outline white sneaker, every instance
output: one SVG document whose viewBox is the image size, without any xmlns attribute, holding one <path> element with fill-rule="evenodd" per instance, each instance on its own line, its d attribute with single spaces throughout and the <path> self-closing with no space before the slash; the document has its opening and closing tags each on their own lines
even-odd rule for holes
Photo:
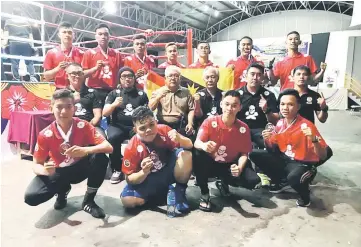
<svg viewBox="0 0 361 247">
<path fill-rule="evenodd" d="M 118 171 L 114 171 L 110 179 L 110 183 L 112 184 L 116 184 L 120 182 L 121 182 L 121 177 L 122 173 Z"/>
</svg>

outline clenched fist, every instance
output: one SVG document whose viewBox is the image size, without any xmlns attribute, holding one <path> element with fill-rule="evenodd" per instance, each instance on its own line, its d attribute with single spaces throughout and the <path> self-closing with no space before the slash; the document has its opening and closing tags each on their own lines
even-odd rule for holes
<svg viewBox="0 0 361 247">
<path fill-rule="evenodd" d="M 207 141 L 209 142 L 205 142 L 203 146 L 203 151 L 207 152 L 208 153 L 213 153 L 215 151 L 217 144 L 213 141 Z"/>
<path fill-rule="evenodd" d="M 123 102 L 123 98 L 121 97 L 116 97 L 116 98 L 112 104 L 116 107 L 122 106 L 121 105 Z"/>
<path fill-rule="evenodd" d="M 170 130 L 168 133 L 168 137 L 174 142 L 179 143 L 179 133 L 174 129 Z"/>
</svg>

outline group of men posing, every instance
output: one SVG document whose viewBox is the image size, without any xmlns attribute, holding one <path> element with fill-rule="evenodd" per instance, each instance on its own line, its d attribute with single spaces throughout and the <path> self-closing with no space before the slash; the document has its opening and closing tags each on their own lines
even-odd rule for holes
<svg viewBox="0 0 361 247">
<path fill-rule="evenodd" d="M 60 46 L 49 51 L 44 62 L 45 78 L 54 79 L 57 89 L 52 97 L 51 108 L 56 120 L 39 134 L 34 155 L 34 171 L 36 175 L 25 193 L 25 203 L 35 206 L 57 196 L 54 209 L 63 209 L 66 205 L 71 185 L 87 179 L 87 189 L 82 206 L 83 210 L 98 218 L 105 218 L 105 213 L 93 200 L 104 179 L 109 161 L 112 171 L 111 184 L 120 182 L 123 175 L 127 183 L 121 195 L 122 204 L 129 209 L 165 198 L 169 185 L 175 183 L 176 207 L 178 213 L 186 213 L 190 210 L 186 195 L 187 183 L 193 171 L 201 191 L 199 208 L 204 211 L 212 211 L 212 206 L 207 180 L 212 177 L 218 178 L 216 185 L 224 197 L 230 195 L 229 186 L 243 187 L 251 190 L 267 186 L 271 192 L 280 192 L 291 187 L 300 195 L 296 205 L 310 206 L 309 185 L 316 173 L 317 167 L 331 157 L 333 153 L 314 126 L 314 112 L 321 123 L 326 121 L 328 108 L 323 96 L 309 89 L 308 85 L 316 83 L 325 70 L 325 63 L 318 74 L 312 57 L 299 54 L 300 35 L 293 31 L 287 36 L 288 54 L 284 59 L 266 71 L 262 63 L 251 56 L 252 38 L 244 37 L 240 42 L 241 56 L 227 65 L 234 70 L 237 88 L 224 92 L 218 89 L 219 70 L 209 59 L 210 48 L 208 43 L 203 42 L 197 45 L 199 60 L 188 67 L 195 68 L 204 68 L 203 75 L 205 87 L 192 96 L 189 90 L 180 86 L 181 78 L 180 68 L 185 66 L 177 61 L 177 47 L 174 43 L 166 44 L 167 61 L 159 66 L 165 69 L 165 85 L 153 92 L 149 100 L 146 93 L 137 86 L 136 79 L 146 74 L 154 65 L 154 61 L 146 55 L 146 37 L 137 35 L 133 40 L 134 54 L 123 59 L 115 50 L 108 47 L 110 32 L 106 24 L 101 24 L 95 29 L 98 47 L 84 52 L 72 46 L 73 30 L 70 24 L 64 22 L 59 28 Z M 267 76 L 272 83 L 280 79 L 283 90 L 278 98 L 263 86 Z M 102 116 L 109 118 L 109 125 L 105 133 L 100 124 Z M 122 157 L 121 144 L 130 138 Z"/>
</svg>

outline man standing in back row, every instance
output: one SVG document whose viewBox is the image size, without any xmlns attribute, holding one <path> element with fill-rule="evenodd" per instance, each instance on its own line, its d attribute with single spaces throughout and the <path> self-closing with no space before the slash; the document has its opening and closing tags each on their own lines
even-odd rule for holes
<svg viewBox="0 0 361 247">
<path fill-rule="evenodd" d="M 298 46 L 302 44 L 302 42 L 300 38 L 300 34 L 296 31 L 291 31 L 287 36 L 286 43 L 288 51 L 287 56 L 275 64 L 274 68 L 270 67 L 268 74 L 272 84 L 275 85 L 280 79 L 281 91 L 287 88 L 294 88 L 294 83 L 291 78 L 291 71 L 296 67 L 300 65 L 305 65 L 309 67 L 311 71 L 313 79 L 312 85 L 316 85 L 322 77 L 325 71 L 327 65 L 322 62 L 320 68 L 320 72 L 317 73 L 317 67 L 311 55 L 303 54 L 298 51 Z"/>
<path fill-rule="evenodd" d="M 74 63 L 81 64 L 83 58 L 84 52 L 72 44 L 73 40 L 73 28 L 71 24 L 67 22 L 63 22 L 59 24 L 59 29 L 58 36 L 61 42 L 60 46 L 54 48 L 48 51 L 45 57 L 44 61 L 43 66 L 45 70 L 44 75 L 46 81 L 55 80 L 55 86 L 57 89 L 66 88 L 69 86 L 69 81 L 66 74 L 65 70 L 69 64 Z"/>
<path fill-rule="evenodd" d="M 116 88 L 117 84 L 117 73 L 119 69 L 123 64 L 120 53 L 113 49 L 109 47 L 110 31 L 109 27 L 105 24 L 99 24 L 95 29 L 95 37 L 98 43 L 98 47 L 86 51 L 83 58 L 82 65 L 85 75 L 88 79 L 87 86 L 90 88 L 95 89 L 95 91 L 98 95 L 99 99 L 101 99 L 103 104 L 107 95 L 111 90 Z"/>
<path fill-rule="evenodd" d="M 252 56 L 253 42 L 252 38 L 248 37 L 249 36 L 244 36 L 240 41 L 239 46 L 239 50 L 241 54 L 238 58 L 230 60 L 227 64 L 227 67 L 233 69 L 234 71 L 234 80 L 233 89 L 238 89 L 246 85 L 247 81 L 246 80 L 246 75 L 248 66 L 253 63 L 259 63 L 262 65 L 264 65 L 262 61 L 258 61 L 255 57 Z"/>
<path fill-rule="evenodd" d="M 185 68 L 185 65 L 182 64 L 178 62 L 178 49 L 176 43 L 172 42 L 165 44 L 165 52 L 167 57 L 167 61 L 159 65 L 158 68 L 166 68 L 171 65 L 177 66 L 177 67 L 181 68 Z"/>
<path fill-rule="evenodd" d="M 146 54 L 146 45 L 147 47 L 146 37 L 143 35 L 138 35 L 133 38 L 133 44 L 134 54 L 126 57 L 124 61 L 124 66 L 131 68 L 135 73 L 136 77 L 136 79 L 143 76 L 148 73 L 148 71 L 155 67 L 155 64 L 153 59 L 147 55 Z"/>
<path fill-rule="evenodd" d="M 198 43 L 197 48 L 197 53 L 199 57 L 198 60 L 190 65 L 189 64 L 189 68 L 205 68 L 209 66 L 217 67 L 219 66 L 214 65 L 212 61 L 209 60 L 209 56 L 211 52 L 210 46 L 208 42 L 202 41 Z"/>
</svg>

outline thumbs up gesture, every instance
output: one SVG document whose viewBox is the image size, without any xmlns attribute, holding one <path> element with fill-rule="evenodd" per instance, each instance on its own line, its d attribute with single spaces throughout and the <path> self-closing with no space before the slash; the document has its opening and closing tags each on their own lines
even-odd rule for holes
<svg viewBox="0 0 361 247">
<path fill-rule="evenodd" d="M 327 64 L 323 62 L 321 62 L 320 67 L 321 71 L 325 71 L 327 67 Z"/>
<path fill-rule="evenodd" d="M 327 105 L 326 102 L 326 100 L 322 92 L 320 94 L 321 96 L 322 97 L 317 99 L 317 103 L 319 104 L 321 109 L 325 109 Z"/>
<path fill-rule="evenodd" d="M 267 101 L 261 93 L 261 98 L 259 102 L 259 107 L 263 110 L 261 111 L 266 112 L 267 108 Z"/>
</svg>

